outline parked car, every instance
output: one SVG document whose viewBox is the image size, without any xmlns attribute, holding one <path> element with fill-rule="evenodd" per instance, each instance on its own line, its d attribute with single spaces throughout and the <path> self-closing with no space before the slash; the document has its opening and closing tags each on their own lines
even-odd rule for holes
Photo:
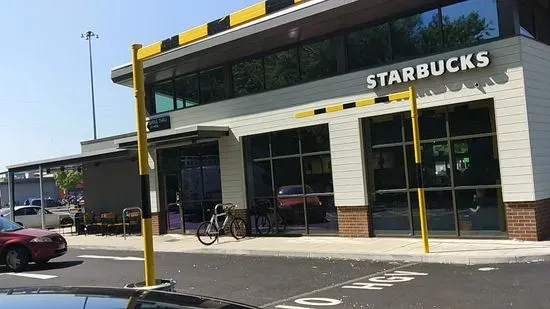
<svg viewBox="0 0 550 309">
<path fill-rule="evenodd" d="M 280 187 L 277 192 L 277 205 L 279 213 L 288 224 L 304 224 L 303 190 L 301 185 L 288 185 Z M 308 223 L 318 223 L 325 222 L 326 211 L 322 203 L 317 196 L 310 196 L 312 195 L 306 197 L 306 204 L 308 220 Z M 312 187 L 305 185 L 306 194 L 310 194 L 314 193 Z"/>
<path fill-rule="evenodd" d="M 42 228 L 41 210 L 41 206 L 17 206 L 14 208 L 15 212 L 15 222 L 23 226 L 33 228 Z M 54 228 L 69 224 L 74 222 L 69 213 L 61 212 L 56 212 L 54 213 L 45 208 L 45 218 L 46 228 Z M 10 217 L 10 208 L 0 209 L 0 216 L 8 218 Z"/>
<path fill-rule="evenodd" d="M 61 201 L 51 198 L 45 198 L 44 201 L 45 207 L 59 207 L 64 205 L 61 202 Z M 33 198 L 31 199 L 27 199 L 24 203 L 25 206 L 41 206 L 41 202 L 40 198 Z"/>
<path fill-rule="evenodd" d="M 57 233 L 38 229 L 26 228 L 4 217 L 0 217 L 0 264 L 4 264 L 10 271 L 17 272 L 25 270 L 29 262 L 34 262 L 38 264 L 42 264 L 46 263 L 51 259 L 65 254 L 67 250 L 67 244 L 65 239 Z"/>
</svg>

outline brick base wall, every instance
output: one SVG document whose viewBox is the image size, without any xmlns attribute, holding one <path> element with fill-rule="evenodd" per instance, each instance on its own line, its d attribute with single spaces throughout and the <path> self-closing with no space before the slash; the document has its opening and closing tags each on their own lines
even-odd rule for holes
<svg viewBox="0 0 550 309">
<path fill-rule="evenodd" d="M 158 235 L 165 234 L 167 233 L 166 228 L 166 220 L 164 220 L 165 216 L 161 215 L 161 213 L 152 213 L 152 229 L 153 235 Z"/>
<path fill-rule="evenodd" d="M 367 206 L 338 206 L 337 209 L 338 216 L 339 236 L 344 237 L 369 237 L 373 236 L 371 226 L 372 226 L 369 209 Z"/>
<path fill-rule="evenodd" d="M 506 214 L 508 234 L 510 239 L 526 240 L 533 241 L 538 241 L 546 239 L 550 237 L 550 199 L 545 199 L 545 200 L 526 202 L 514 202 L 506 203 Z"/>
</svg>

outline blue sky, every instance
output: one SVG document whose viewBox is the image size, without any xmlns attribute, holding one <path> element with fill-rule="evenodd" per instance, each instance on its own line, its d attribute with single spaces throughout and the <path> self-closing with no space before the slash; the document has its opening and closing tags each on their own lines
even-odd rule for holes
<svg viewBox="0 0 550 309">
<path fill-rule="evenodd" d="M 134 0 L 96 0 L 92 1 L 72 0 L 7 1 L 0 11 L 0 34 L 2 42 L 0 68 L 0 171 L 4 171 L 6 165 L 71 154 L 80 153 L 80 141 L 94 138 L 92 126 L 87 42 L 80 38 L 80 33 L 91 30 L 99 34 L 100 38 L 93 41 L 94 73 L 98 138 L 135 130 L 132 89 L 113 84 L 110 79 L 110 68 L 130 62 L 130 44 L 135 43 L 147 44 L 169 37 L 189 28 L 204 23 L 255 3 L 260 0 L 172 0 L 156 1 Z"/>
</svg>

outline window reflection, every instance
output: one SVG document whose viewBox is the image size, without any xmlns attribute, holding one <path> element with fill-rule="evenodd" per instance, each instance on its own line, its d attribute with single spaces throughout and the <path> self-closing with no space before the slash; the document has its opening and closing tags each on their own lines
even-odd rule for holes
<svg viewBox="0 0 550 309">
<path fill-rule="evenodd" d="M 443 138 L 447 136 L 446 121 L 446 108 L 438 108 L 436 109 L 421 110 L 419 113 L 420 131 L 420 139 L 425 140 L 430 139 Z M 410 116 L 410 113 L 406 113 L 404 117 L 404 125 L 405 137 L 406 141 L 412 141 L 413 138 L 412 133 L 412 124 Z"/>
<path fill-rule="evenodd" d="M 476 185 L 491 185 L 499 183 L 500 175 L 498 161 L 498 154 L 496 142 L 496 137 L 485 137 L 452 142 L 454 160 L 455 186 Z"/>
<path fill-rule="evenodd" d="M 188 76 L 180 77 L 175 79 L 175 87 L 176 105 L 177 109 L 190 107 L 195 106 L 199 104 L 199 89 L 198 74 L 193 74 Z"/>
<path fill-rule="evenodd" d="M 449 151 L 447 142 L 440 142 L 436 143 L 424 143 L 421 145 L 422 161 L 423 179 L 425 187 L 440 187 L 451 186 L 451 167 L 449 161 Z M 407 145 L 407 159 L 409 170 L 409 185 L 412 189 L 417 187 L 416 169 L 414 154 L 414 149 L 412 145 Z"/>
<path fill-rule="evenodd" d="M 439 15 L 438 10 L 433 10 L 427 12 L 403 18 L 395 21 L 391 23 L 392 51 L 393 49 L 394 59 L 398 60 L 428 53 L 432 53 L 442 48 L 442 41 L 441 30 L 439 26 Z"/>
<path fill-rule="evenodd" d="M 269 134 L 260 134 L 262 135 L 257 135 L 250 137 L 246 139 L 246 144 L 247 148 L 251 153 L 252 158 L 256 159 L 257 158 L 264 158 L 269 157 L 270 153 L 269 146 Z"/>
<path fill-rule="evenodd" d="M 249 185 L 253 191 L 253 195 L 259 197 L 272 196 L 273 194 L 271 174 L 271 161 L 261 161 L 259 162 L 253 162 L 251 166 L 253 174 L 254 181 Z"/>
<path fill-rule="evenodd" d="M 235 96 L 239 96 L 249 94 L 256 93 L 264 89 L 264 85 L 263 66 L 261 58 L 249 60 L 233 65 L 232 69 L 233 83 L 233 92 Z"/>
<path fill-rule="evenodd" d="M 300 129 L 301 149 L 302 153 L 310 153 L 330 150 L 330 141 L 329 137 L 328 126 L 324 125 L 319 126 L 315 126 L 303 128 Z"/>
<path fill-rule="evenodd" d="M 389 28 L 389 23 L 363 29 L 347 34 L 347 40 L 348 64 L 350 70 L 358 69 L 362 68 L 386 63 L 391 60 Z"/>
<path fill-rule="evenodd" d="M 155 113 L 160 113 L 170 111 L 174 109 L 173 94 L 173 85 L 171 81 L 166 81 L 155 85 L 154 91 L 155 109 Z"/>
<path fill-rule="evenodd" d="M 403 147 L 401 146 L 386 148 L 372 150 L 372 157 L 371 164 L 374 171 L 374 181 L 376 190 L 406 188 L 404 162 Z"/>
<path fill-rule="evenodd" d="M 223 67 L 213 69 L 209 70 L 200 72 L 200 98 L 202 103 L 207 103 L 224 99 L 225 97 L 225 68 Z"/>
<path fill-rule="evenodd" d="M 272 156 L 280 156 L 284 155 L 297 154 L 299 153 L 298 134 L 298 130 L 287 130 L 285 131 L 275 132 L 271 134 L 272 152 Z"/>
<path fill-rule="evenodd" d="M 312 192 L 319 193 L 329 192 L 333 192 L 332 179 L 331 159 L 329 154 L 324 155 L 320 155 L 310 156 L 303 157 L 303 171 L 305 184 L 311 188 Z"/>
<path fill-rule="evenodd" d="M 396 193 L 376 194 L 372 208 L 373 223 L 374 227 L 374 232 L 378 234 L 403 233 L 410 233 L 410 224 L 409 219 L 410 215 L 406 192 L 401 193 Z"/>
<path fill-rule="evenodd" d="M 499 36 L 499 31 L 497 7 L 496 0 L 471 0 L 444 7 L 442 9 L 443 28 L 446 47 L 461 47 L 471 45 L 481 41 Z"/>
<path fill-rule="evenodd" d="M 266 89 L 275 89 L 296 84 L 299 80 L 297 49 L 293 48 L 288 50 L 280 51 L 269 55 L 264 58 Z"/>
<path fill-rule="evenodd" d="M 500 189 L 476 189 L 474 190 L 460 190 L 456 191 L 456 197 L 459 216 L 459 225 L 461 234 L 468 235 L 474 235 L 480 232 L 489 232 L 500 233 L 505 231 L 505 215 L 504 204 L 501 197 Z"/>
<path fill-rule="evenodd" d="M 372 145 L 389 144 L 394 143 L 398 143 L 402 142 L 402 119 L 401 115 L 387 115 L 383 116 L 375 117 L 370 120 L 370 133 L 371 141 Z"/>
<path fill-rule="evenodd" d="M 452 107 L 449 112 L 449 124 L 451 136 L 469 135 L 476 134 L 488 133 L 496 131 L 495 127 L 492 103 L 480 101 L 473 104 L 465 104 Z"/>
<path fill-rule="evenodd" d="M 452 193 L 449 189 L 448 191 L 425 191 L 426 211 L 428 230 L 447 234 L 455 234 L 455 215 L 452 198 Z M 419 235 L 420 228 L 420 224 L 417 192 L 411 192 L 410 195 L 413 218 L 413 226 L 416 234 Z"/>
<path fill-rule="evenodd" d="M 304 81 L 316 79 L 332 75 L 337 72 L 337 45 L 339 41 L 334 38 L 329 39 L 304 45 L 300 47 L 300 67 L 301 77 Z"/>
</svg>

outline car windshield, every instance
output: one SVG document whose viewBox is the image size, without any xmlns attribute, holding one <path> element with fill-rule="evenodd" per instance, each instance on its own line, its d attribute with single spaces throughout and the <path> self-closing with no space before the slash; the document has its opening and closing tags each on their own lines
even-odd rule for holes
<svg viewBox="0 0 550 309">
<path fill-rule="evenodd" d="M 16 231 L 22 229 L 23 229 L 23 227 L 17 224 L 6 218 L 2 217 L 0 217 L 0 232 L 9 232 Z"/>
<path fill-rule="evenodd" d="M 33 200 L 31 201 L 31 205 L 36 206 L 41 206 L 41 201 L 38 199 Z"/>
</svg>

